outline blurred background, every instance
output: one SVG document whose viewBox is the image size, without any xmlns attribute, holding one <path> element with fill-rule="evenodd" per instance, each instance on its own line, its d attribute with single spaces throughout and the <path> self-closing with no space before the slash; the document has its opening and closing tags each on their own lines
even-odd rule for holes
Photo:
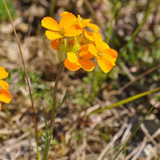
<svg viewBox="0 0 160 160">
<path fill-rule="evenodd" d="M 41 21 L 43 17 L 50 16 L 59 21 L 61 12 L 68 11 L 76 15 L 80 14 L 84 18 L 90 18 L 91 22 L 98 25 L 104 41 L 108 43 L 110 47 L 116 50 L 119 54 L 115 67 L 109 73 L 104 74 L 97 66 L 93 72 L 87 72 L 83 70 L 72 72 L 66 69 L 62 75 L 57 95 L 60 102 L 67 91 L 67 98 L 57 115 L 55 127 L 53 134 L 53 147 L 51 150 L 51 159 L 66 160 L 105 160 L 112 160 L 118 152 L 120 148 L 134 131 L 151 106 L 155 105 L 152 113 L 148 116 L 135 135 L 120 154 L 118 160 L 154 160 L 160 155 L 160 92 L 153 93 L 129 103 L 124 104 L 112 109 L 105 110 L 100 113 L 96 113 L 96 109 L 105 107 L 140 93 L 156 88 L 160 86 L 160 1 L 140 0 L 53 0 L 6 0 L 7 5 L 13 20 L 23 51 L 26 65 L 31 84 L 39 132 L 39 141 L 41 146 L 43 144 L 42 137 L 44 133 L 45 127 L 44 119 L 42 115 L 43 108 L 49 121 L 50 117 L 50 110 L 52 106 L 52 93 L 56 76 L 59 66 L 56 52 L 50 46 L 50 42 L 45 36 L 45 29 L 41 27 Z M 0 160 L 32 160 L 36 159 L 36 145 L 34 135 L 34 124 L 33 124 L 31 103 L 28 90 L 25 79 L 25 75 L 22 64 L 17 43 L 5 8 L 2 0 L 0 2 L 0 66 L 3 66 L 10 74 L 6 81 L 10 84 L 10 91 L 12 95 L 12 100 L 10 104 L 3 104 L 0 114 Z"/>
</svg>

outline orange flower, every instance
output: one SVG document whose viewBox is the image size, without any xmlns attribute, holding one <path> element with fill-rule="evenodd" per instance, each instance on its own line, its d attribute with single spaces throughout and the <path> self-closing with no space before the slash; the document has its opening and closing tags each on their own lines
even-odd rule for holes
<svg viewBox="0 0 160 160">
<path fill-rule="evenodd" d="M 110 47 L 104 42 L 103 41 L 101 35 L 98 33 L 93 33 L 93 36 L 95 41 L 95 45 L 91 44 L 90 44 L 88 49 L 90 53 L 94 55 L 96 57 L 98 64 L 102 70 L 106 73 L 110 71 L 113 67 L 115 65 L 115 61 L 116 61 L 118 55 L 116 51 L 112 49 L 110 49 Z"/>
<path fill-rule="evenodd" d="M 76 16 L 71 13 L 67 12 L 62 12 L 60 21 L 58 24 L 53 18 L 49 17 L 46 17 L 42 19 L 42 26 L 48 29 L 46 32 L 46 35 L 48 39 L 52 40 L 51 45 L 53 49 L 57 50 L 57 54 L 60 61 L 64 62 L 65 66 L 70 70 L 75 71 L 81 68 L 82 68 L 87 71 L 91 71 L 93 70 L 95 66 L 93 62 L 90 60 L 94 57 L 96 57 L 98 64 L 102 70 L 106 73 L 110 71 L 113 67 L 117 58 L 117 52 L 109 47 L 105 42 L 104 43 L 101 36 L 98 32 L 99 28 L 95 25 L 91 23 L 90 24 L 91 19 L 82 19 L 80 15 Z M 92 31 L 93 32 L 88 31 L 87 28 L 91 29 Z"/>
<path fill-rule="evenodd" d="M 0 89 L 0 101 L 2 102 L 9 103 L 10 103 L 11 99 L 11 95 L 10 92 L 4 89 Z M 0 111 L 1 109 L 1 103 L 0 104 Z"/>
<path fill-rule="evenodd" d="M 70 70 L 75 71 L 81 68 L 82 68 L 87 71 L 92 71 L 95 67 L 94 63 L 89 59 L 93 58 L 93 55 L 88 52 L 88 45 L 84 46 L 81 46 L 83 47 L 79 50 L 81 51 L 75 52 L 68 52 L 67 54 L 67 58 L 64 63 L 67 69 L 68 68 Z"/>
<path fill-rule="evenodd" d="M 70 20 L 80 25 L 82 28 L 87 27 L 91 29 L 95 32 L 98 32 L 99 29 L 97 25 L 90 23 L 91 20 L 89 19 L 84 19 L 80 17 L 82 16 L 78 15 L 78 18 L 74 15 L 71 13 L 67 12 L 63 12 L 62 11 L 61 16 L 66 19 L 69 17 L 72 18 Z"/>
<path fill-rule="evenodd" d="M 57 50 L 60 43 L 60 40 L 58 39 L 54 40 L 53 40 L 50 45 L 54 50 Z"/>
<path fill-rule="evenodd" d="M 6 90 L 10 87 L 9 86 L 8 83 L 2 80 L 3 79 L 7 77 L 8 75 L 8 74 L 3 67 L 0 67 L 0 101 L 2 102 L 9 103 L 11 99 L 11 93 L 10 95 L 9 91 Z M 0 111 L 1 109 L 1 102 L 0 104 Z"/>
<path fill-rule="evenodd" d="M 0 67 L 0 87 L 4 89 L 8 89 L 9 87 L 8 83 L 2 80 L 3 79 L 7 78 L 8 76 L 8 74 L 3 67 Z"/>
<path fill-rule="evenodd" d="M 45 34 L 46 34 L 47 38 L 53 41 L 57 39 L 59 39 L 63 37 L 64 36 L 68 37 L 72 37 L 77 36 L 83 33 L 83 28 L 77 23 L 73 20 L 73 18 L 72 14 L 65 14 L 64 16 L 62 12 L 62 17 L 59 23 L 59 25 L 53 18 L 49 17 L 46 17 L 42 19 L 41 23 L 44 28 L 48 29 Z"/>
</svg>

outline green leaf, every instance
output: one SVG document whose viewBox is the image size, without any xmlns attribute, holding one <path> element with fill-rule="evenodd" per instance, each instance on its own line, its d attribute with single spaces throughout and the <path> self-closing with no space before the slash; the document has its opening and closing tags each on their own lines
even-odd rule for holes
<svg viewBox="0 0 160 160">
<path fill-rule="evenodd" d="M 91 113 L 91 114 L 96 113 L 100 113 L 104 111 L 105 110 L 114 108 L 127 103 L 135 100 L 147 95 L 151 93 L 153 93 L 159 91 L 160 91 L 160 87 L 157 88 L 149 91 L 147 91 L 136 95 L 123 100 L 109 106 L 107 106 L 103 108 L 97 110 Z"/>
</svg>

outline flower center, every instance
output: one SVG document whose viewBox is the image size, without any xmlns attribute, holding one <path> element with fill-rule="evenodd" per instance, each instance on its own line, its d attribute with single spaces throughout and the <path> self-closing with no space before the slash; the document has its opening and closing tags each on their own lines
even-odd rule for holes
<svg viewBox="0 0 160 160">
<path fill-rule="evenodd" d="M 65 31 L 65 27 L 63 27 L 59 29 L 59 33 L 63 36 Z"/>
<path fill-rule="evenodd" d="M 100 57 L 102 57 L 104 55 L 102 51 L 100 49 L 99 52 L 96 54 Z"/>
</svg>

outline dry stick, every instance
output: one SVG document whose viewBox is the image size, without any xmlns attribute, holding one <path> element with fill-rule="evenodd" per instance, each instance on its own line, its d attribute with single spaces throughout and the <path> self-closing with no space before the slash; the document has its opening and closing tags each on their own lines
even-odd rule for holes
<svg viewBox="0 0 160 160">
<path fill-rule="evenodd" d="M 126 50 L 130 43 L 135 37 L 139 31 L 140 30 L 147 19 L 149 15 L 155 6 L 156 4 L 159 0 L 155 0 L 151 7 L 146 13 L 141 23 L 140 24 L 136 29 L 127 43 L 122 49 L 121 52 L 122 56 L 126 51 Z M 129 80 L 133 80 L 134 79 L 133 75 L 129 72 L 128 68 L 125 66 L 124 62 L 121 61 L 120 64 L 120 66 L 125 72 L 128 77 L 129 78 L 131 79 Z"/>
<path fill-rule="evenodd" d="M 102 160 L 102 159 L 105 155 L 106 153 L 109 149 L 115 142 L 123 133 L 125 129 L 127 126 L 125 123 L 115 135 L 112 140 L 103 150 L 97 159 L 98 160 Z"/>
<path fill-rule="evenodd" d="M 160 64 L 158 65 L 153 67 L 139 75 L 131 81 L 127 83 L 122 87 L 118 90 L 118 93 L 120 93 L 129 86 L 138 80 L 150 73 L 154 71 L 159 68 L 160 68 Z"/>
<path fill-rule="evenodd" d="M 137 159 L 145 147 L 147 142 L 147 139 L 146 136 L 139 147 L 138 152 L 136 154 L 131 160 L 137 160 Z"/>
<path fill-rule="evenodd" d="M 87 141 L 85 136 L 83 139 L 83 147 L 82 156 L 81 160 L 86 160 L 86 153 Z"/>
<path fill-rule="evenodd" d="M 150 114 L 157 102 L 149 109 L 149 110 L 141 121 L 138 125 L 136 129 L 135 129 L 131 135 L 122 147 L 118 152 L 115 157 L 114 160 L 116 160 L 117 159 L 119 155 L 122 151 L 124 148 L 134 136 L 140 127 L 140 126 L 144 121 L 149 114 Z"/>
<path fill-rule="evenodd" d="M 145 135 L 148 139 L 148 141 L 149 139 L 151 143 L 152 142 L 156 147 L 160 148 L 159 144 L 154 140 L 154 138 L 150 135 L 148 131 L 144 125 L 143 123 L 141 126 L 140 126 Z"/>
<path fill-rule="evenodd" d="M 58 85 L 58 83 L 60 79 L 61 74 L 63 71 L 65 67 L 63 63 L 62 63 L 60 68 L 59 69 L 59 70 L 56 77 L 55 84 L 53 92 L 53 104 L 51 114 L 51 119 L 49 127 L 49 130 L 50 132 L 46 140 L 46 146 L 44 151 L 43 160 L 47 160 L 49 151 L 50 144 L 52 139 L 52 133 L 54 126 L 56 114 L 56 97 Z"/>
<path fill-rule="evenodd" d="M 122 91 L 137 81 L 147 75 L 151 73 L 157 69 L 160 68 L 160 64 L 158 65 L 153 67 L 139 75 L 129 82 L 124 85 L 117 91 L 114 90 L 114 91 L 109 92 L 110 97 L 112 94 L 112 96 L 117 94 L 121 94 Z"/>
<path fill-rule="evenodd" d="M 39 150 L 38 146 L 39 148 L 38 137 L 38 132 L 36 119 L 36 115 L 34 109 L 33 97 L 32 96 L 31 87 L 30 85 L 28 76 L 24 60 L 22 49 L 17 35 L 15 27 L 14 27 L 12 19 L 10 13 L 6 4 L 5 0 L 3 0 L 3 2 L 7 11 L 10 21 L 12 25 L 12 26 L 16 39 L 20 53 L 20 54 L 22 61 L 23 67 L 24 69 L 27 82 L 27 85 L 29 90 L 29 94 L 31 99 L 32 113 L 34 124 L 35 131 L 35 135 L 37 147 L 37 159 L 40 160 L 40 155 Z"/>
<path fill-rule="evenodd" d="M 139 146 L 137 146 L 126 158 L 126 160 L 128 160 L 136 154 L 134 153 L 137 153 L 139 149 Z M 153 139 L 157 137 L 160 133 L 160 128 L 152 135 L 151 136 Z"/>
<path fill-rule="evenodd" d="M 131 158 L 132 157 L 138 152 L 139 148 L 139 147 L 138 145 L 135 149 L 134 147 L 134 151 L 133 149 L 129 155 L 127 155 L 126 160 L 130 160 Z"/>
<path fill-rule="evenodd" d="M 131 132 L 132 124 L 128 124 L 126 131 L 124 133 L 122 139 L 121 137 L 121 142 L 122 144 L 125 143 L 126 139 L 131 135 Z"/>
</svg>

